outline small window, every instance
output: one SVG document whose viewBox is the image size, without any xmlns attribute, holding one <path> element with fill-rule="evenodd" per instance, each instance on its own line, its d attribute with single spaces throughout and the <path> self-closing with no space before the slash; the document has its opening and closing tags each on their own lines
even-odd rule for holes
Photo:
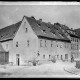
<svg viewBox="0 0 80 80">
<path fill-rule="evenodd" d="M 58 43 L 57 46 L 58 48 Z"/>
<path fill-rule="evenodd" d="M 49 55 L 49 60 L 51 56 L 52 55 Z"/>
<path fill-rule="evenodd" d="M 45 59 L 45 55 L 43 55 L 43 59 Z"/>
<path fill-rule="evenodd" d="M 27 45 L 29 48 L 29 40 L 27 40 Z"/>
<path fill-rule="evenodd" d="M 42 30 L 45 32 L 47 30 Z"/>
<path fill-rule="evenodd" d="M 8 44 L 6 44 L 6 49 L 8 49 Z"/>
<path fill-rule="evenodd" d="M 59 56 L 60 55 L 57 55 L 57 59 Z"/>
<path fill-rule="evenodd" d="M 53 44 L 52 45 L 52 40 L 51 43 L 51 48 Z"/>
<path fill-rule="evenodd" d="M 68 54 L 65 54 L 65 59 L 68 59 Z"/>
<path fill-rule="evenodd" d="M 18 42 L 16 42 L 16 47 L 18 47 Z"/>
<path fill-rule="evenodd" d="M 75 41 L 76 43 L 76 39 L 75 37 Z"/>
<path fill-rule="evenodd" d="M 40 47 L 42 47 L 42 40 L 40 40 Z"/>
<path fill-rule="evenodd" d="M 73 42 L 75 40 L 73 37 Z"/>
<path fill-rule="evenodd" d="M 78 44 L 77 46 L 77 51 L 78 49 Z"/>
<path fill-rule="evenodd" d="M 39 26 L 42 26 L 40 25 L 42 24 L 38 23 Z"/>
<path fill-rule="evenodd" d="M 77 41 L 78 43 L 78 38 Z"/>
<path fill-rule="evenodd" d="M 65 44 L 65 49 L 66 47 L 66 42 Z"/>
</svg>

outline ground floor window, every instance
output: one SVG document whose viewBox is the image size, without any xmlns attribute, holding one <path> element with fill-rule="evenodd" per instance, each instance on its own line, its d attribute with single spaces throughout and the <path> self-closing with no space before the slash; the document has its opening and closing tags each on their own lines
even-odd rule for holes
<svg viewBox="0 0 80 80">
<path fill-rule="evenodd" d="M 49 55 L 49 60 L 51 56 L 52 55 Z"/>
<path fill-rule="evenodd" d="M 65 54 L 65 59 L 68 59 L 68 54 Z"/>
<path fill-rule="evenodd" d="M 45 55 L 43 55 L 43 59 L 45 59 Z"/>
</svg>

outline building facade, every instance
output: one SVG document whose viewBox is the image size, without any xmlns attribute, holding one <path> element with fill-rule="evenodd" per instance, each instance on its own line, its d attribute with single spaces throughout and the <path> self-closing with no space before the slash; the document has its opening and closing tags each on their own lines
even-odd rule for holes
<svg viewBox="0 0 80 80">
<path fill-rule="evenodd" d="M 22 20 L 19 22 L 15 24 L 8 26 L 4 28 L 0 29 L 0 54 L 3 58 L 0 59 L 0 64 L 7 64 L 11 62 L 12 63 L 14 64 L 12 65 L 22 65 L 26 64 L 27 61 L 32 60 L 35 58 L 35 59 L 42 60 L 49 60 L 53 57 L 55 57 L 56 60 L 70 60 L 71 58 L 71 47 L 70 49 L 71 45 L 71 40 L 69 38 L 71 37 L 66 37 L 66 36 L 60 27 L 57 27 L 57 25 L 54 25 L 50 23 L 46 23 L 41 20 L 43 19 L 36 20 L 33 16 L 31 17 L 24 16 Z M 78 43 L 76 42 L 75 44 L 77 45 Z M 78 50 L 77 48 L 76 50 Z"/>
</svg>

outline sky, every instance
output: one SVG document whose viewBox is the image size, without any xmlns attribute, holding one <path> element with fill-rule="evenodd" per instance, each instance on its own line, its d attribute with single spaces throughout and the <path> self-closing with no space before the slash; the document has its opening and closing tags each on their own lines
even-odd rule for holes
<svg viewBox="0 0 80 80">
<path fill-rule="evenodd" d="M 44 4 L 37 5 L 37 2 L 35 2 L 35 5 L 27 5 L 29 4 L 23 5 L 24 4 L 20 5 L 16 4 L 18 5 L 6 5 L 0 4 L 0 28 L 2 28 L 8 26 L 17 22 L 21 20 L 22 20 L 22 19 L 24 15 L 30 17 L 30 16 L 34 16 L 35 18 L 35 19 L 39 20 L 37 19 L 42 19 L 42 21 L 47 22 L 51 22 L 53 24 L 57 22 L 58 22 L 67 26 L 70 28 L 71 28 L 75 29 L 80 28 L 80 5 L 42 5 Z M 28 3 L 30 2 L 25 2 Z"/>
</svg>

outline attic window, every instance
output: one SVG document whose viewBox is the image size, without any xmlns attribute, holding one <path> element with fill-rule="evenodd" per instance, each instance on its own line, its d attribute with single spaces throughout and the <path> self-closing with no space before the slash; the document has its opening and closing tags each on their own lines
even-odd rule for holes
<svg viewBox="0 0 80 80">
<path fill-rule="evenodd" d="M 42 24 L 38 23 L 39 26 L 42 26 L 40 25 Z"/>
<path fill-rule="evenodd" d="M 2 34 L 1 37 L 3 37 Z"/>
<path fill-rule="evenodd" d="M 42 30 L 45 32 L 47 30 Z"/>
<path fill-rule="evenodd" d="M 46 30 L 41 30 L 42 32 L 46 34 L 46 31 L 45 33 Z"/>
<path fill-rule="evenodd" d="M 8 34 L 9 33 L 5 34 L 8 35 Z"/>
<path fill-rule="evenodd" d="M 49 25 L 48 28 L 50 28 Z"/>
<path fill-rule="evenodd" d="M 16 32 L 15 30 L 14 33 Z"/>
</svg>

